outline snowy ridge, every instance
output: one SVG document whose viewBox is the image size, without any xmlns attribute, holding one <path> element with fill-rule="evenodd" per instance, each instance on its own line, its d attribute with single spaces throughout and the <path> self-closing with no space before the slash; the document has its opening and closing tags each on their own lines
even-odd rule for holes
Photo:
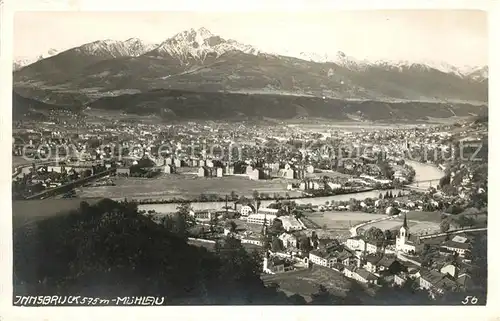
<svg viewBox="0 0 500 321">
<path fill-rule="evenodd" d="M 202 27 L 197 30 L 192 28 L 188 30 L 179 33 L 161 43 L 157 48 L 145 55 L 160 57 L 165 56 L 170 56 L 178 59 L 182 63 L 186 63 L 191 59 L 199 60 L 203 62 L 207 56 L 213 56 L 218 57 L 227 52 L 234 51 L 240 51 L 244 53 L 257 55 L 260 52 L 255 48 L 249 45 L 242 44 L 234 40 L 226 40 L 217 35 L 213 35 L 210 31 Z"/>
<path fill-rule="evenodd" d="M 36 62 L 40 60 L 48 58 L 55 55 L 59 53 L 56 49 L 51 49 L 47 51 L 47 53 L 40 55 L 36 57 L 19 57 L 14 60 L 13 65 L 13 69 L 14 71 Z"/>
<path fill-rule="evenodd" d="M 89 55 L 108 55 L 115 58 L 120 57 L 134 57 L 139 56 L 150 50 L 155 47 L 155 45 L 147 44 L 136 38 L 131 38 L 124 41 L 109 40 L 111 39 L 101 40 L 85 44 L 75 49 L 78 52 L 83 53 Z"/>
<path fill-rule="evenodd" d="M 178 33 L 157 45 L 146 43 L 134 37 L 124 41 L 106 40 L 95 41 L 70 50 L 83 54 L 115 58 L 122 57 L 135 57 L 143 55 L 160 58 L 171 57 L 178 60 L 181 65 L 185 65 L 194 61 L 204 63 L 207 57 L 216 58 L 232 51 L 237 51 L 253 55 L 267 55 L 279 59 L 284 56 L 292 57 L 307 61 L 321 63 L 333 63 L 344 68 L 354 71 L 362 72 L 372 68 L 381 68 L 389 70 L 402 72 L 410 70 L 422 72 L 436 70 L 463 78 L 468 78 L 474 81 L 484 81 L 488 79 L 488 66 L 453 66 L 447 63 L 426 60 L 420 61 L 396 61 L 384 60 L 372 61 L 356 59 L 340 51 L 332 55 L 328 54 L 302 52 L 298 53 L 282 52 L 262 52 L 250 45 L 242 44 L 237 41 L 223 38 L 202 27 L 196 30 L 192 28 Z M 55 49 L 46 54 L 33 59 L 22 57 L 14 62 L 14 70 L 57 54 Z"/>
<path fill-rule="evenodd" d="M 433 69 L 449 74 L 453 74 L 460 77 L 469 77 L 475 80 L 483 80 L 488 78 L 488 67 L 468 66 L 459 67 L 443 62 L 438 62 L 427 60 L 419 61 L 397 60 L 399 61 L 389 60 L 383 60 L 369 61 L 365 59 L 361 60 L 348 56 L 343 51 L 338 51 L 336 55 L 332 56 L 328 54 L 301 52 L 298 54 L 294 54 L 287 52 L 285 55 L 308 61 L 322 63 L 334 63 L 345 68 L 355 71 L 363 71 L 370 67 L 375 67 L 398 70 L 401 72 L 410 69 L 416 69 L 426 71 Z"/>
</svg>

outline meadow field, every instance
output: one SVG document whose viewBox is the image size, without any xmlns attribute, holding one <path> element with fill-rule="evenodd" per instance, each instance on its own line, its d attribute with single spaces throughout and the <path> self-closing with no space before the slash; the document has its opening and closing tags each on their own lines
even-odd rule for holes
<svg viewBox="0 0 500 321">
<path fill-rule="evenodd" d="M 309 213 L 305 215 L 306 217 L 314 223 L 322 227 L 326 225 L 327 228 L 336 229 L 347 229 L 358 224 L 376 219 L 382 218 L 388 216 L 381 214 L 375 214 L 360 212 L 338 211 L 326 211 L 324 212 L 319 212 Z"/>
<path fill-rule="evenodd" d="M 151 199 L 192 198 L 198 197 L 202 194 L 217 194 L 221 196 L 228 195 L 234 190 L 240 196 L 252 197 L 254 190 L 272 195 L 276 193 L 283 195 L 288 192 L 290 196 L 298 196 L 300 193 L 285 190 L 288 184 L 281 180 L 261 180 L 257 181 L 251 180 L 245 177 L 231 176 L 227 176 L 220 178 L 212 178 L 198 177 L 194 175 L 162 174 L 161 176 L 151 179 L 127 177 L 114 177 L 112 179 L 116 186 L 86 187 L 77 190 L 77 197 L 83 198 L 92 197 L 118 198 Z"/>
<path fill-rule="evenodd" d="M 321 212 L 307 213 L 302 220 L 308 229 L 313 230 L 317 233 L 320 238 L 334 238 L 343 240 L 351 236 L 349 229 L 352 227 L 361 223 L 384 217 L 387 215 L 366 213 L 360 212 L 347 212 L 327 211 L 325 212 Z"/>
<path fill-rule="evenodd" d="M 421 212 L 416 211 L 407 213 L 407 222 L 409 227 L 412 234 L 430 234 L 435 233 L 440 231 L 439 227 L 441 220 L 441 214 L 436 212 Z M 380 228 L 382 231 L 389 230 L 397 230 L 403 225 L 404 215 L 396 218 L 377 222 L 365 225 L 359 231 L 361 234 L 363 230 L 367 230 L 372 227 Z"/>
</svg>

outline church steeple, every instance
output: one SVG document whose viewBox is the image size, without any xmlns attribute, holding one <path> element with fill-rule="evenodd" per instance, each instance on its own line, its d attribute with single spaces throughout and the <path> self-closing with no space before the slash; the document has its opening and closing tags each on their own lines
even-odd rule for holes
<svg viewBox="0 0 500 321">
<path fill-rule="evenodd" d="M 403 227 L 407 229 L 408 229 L 407 218 L 405 213 L 404 218 Z"/>
</svg>

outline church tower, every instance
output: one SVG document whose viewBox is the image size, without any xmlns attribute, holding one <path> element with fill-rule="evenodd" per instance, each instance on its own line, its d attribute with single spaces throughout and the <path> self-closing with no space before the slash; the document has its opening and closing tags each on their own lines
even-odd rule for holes
<svg viewBox="0 0 500 321">
<path fill-rule="evenodd" d="M 398 251 L 402 251 L 404 248 L 409 236 L 409 226 L 408 228 L 406 213 L 405 215 L 403 224 L 399 231 L 399 233 L 396 239 L 396 250 Z"/>
</svg>

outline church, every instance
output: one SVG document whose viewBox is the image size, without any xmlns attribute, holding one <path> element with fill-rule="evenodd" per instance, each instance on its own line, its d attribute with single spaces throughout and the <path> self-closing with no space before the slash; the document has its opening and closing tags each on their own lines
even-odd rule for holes
<svg viewBox="0 0 500 321">
<path fill-rule="evenodd" d="M 406 214 L 405 213 L 404 221 L 402 226 L 399 231 L 399 233 L 396 238 L 396 251 L 399 252 L 409 253 L 412 252 L 416 252 L 416 244 L 412 241 L 410 239 L 409 227 L 408 227 Z"/>
</svg>

